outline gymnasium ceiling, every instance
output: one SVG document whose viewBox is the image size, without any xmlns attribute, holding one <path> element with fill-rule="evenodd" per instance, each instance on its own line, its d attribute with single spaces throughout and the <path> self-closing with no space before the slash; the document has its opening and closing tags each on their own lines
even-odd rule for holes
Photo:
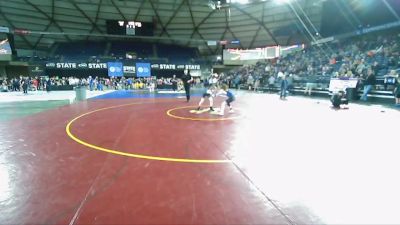
<svg viewBox="0 0 400 225">
<path fill-rule="evenodd" d="M 16 29 L 28 30 L 32 32 L 26 35 L 15 35 L 16 47 L 22 49 L 34 49 L 43 50 L 48 49 L 56 42 L 66 42 L 78 40 L 96 40 L 115 39 L 106 34 L 106 20 L 112 19 L 123 20 L 131 20 L 156 23 L 155 36 L 147 40 L 200 47 L 199 49 L 210 53 L 215 52 L 218 46 L 208 46 L 206 40 L 240 40 L 240 45 L 234 46 L 240 48 L 249 48 L 280 44 L 283 45 L 287 44 L 294 29 L 306 26 L 312 33 L 319 29 L 321 22 L 321 12 L 323 0 L 255 0 L 248 4 L 231 3 L 229 7 L 224 7 L 220 9 L 211 9 L 209 0 L 0 0 L 0 26 L 8 26 L 11 30 Z"/>
</svg>

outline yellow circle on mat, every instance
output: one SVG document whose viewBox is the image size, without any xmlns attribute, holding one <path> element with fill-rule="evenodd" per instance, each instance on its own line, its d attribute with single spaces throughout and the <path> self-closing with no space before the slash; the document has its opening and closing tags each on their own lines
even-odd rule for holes
<svg viewBox="0 0 400 225">
<path fill-rule="evenodd" d="M 113 106 L 99 109 L 88 112 L 80 115 L 76 117 L 69 122 L 66 127 L 66 132 L 69 137 L 76 142 L 80 144 L 95 150 L 101 151 L 117 155 L 143 159 L 174 162 L 189 163 L 209 163 L 207 164 L 216 163 L 228 163 L 232 160 L 223 160 L 201 159 L 196 159 L 178 158 L 162 157 L 147 155 L 129 153 L 117 150 L 106 148 L 89 143 L 83 140 L 76 136 L 71 132 L 71 128 L 72 124 L 81 118 L 85 117 L 94 113 L 111 109 L 123 107 L 133 105 L 144 104 L 142 103 L 129 103 L 131 104 L 126 104 Z"/>
<path fill-rule="evenodd" d="M 179 119 L 185 120 L 200 121 L 223 121 L 236 119 L 240 117 L 240 116 L 231 117 L 217 118 L 201 118 L 189 117 L 185 117 L 179 116 L 172 114 L 172 112 L 180 109 L 193 108 L 193 106 L 186 106 L 182 107 L 179 107 L 171 109 L 167 111 L 167 115 L 174 118 Z"/>
</svg>

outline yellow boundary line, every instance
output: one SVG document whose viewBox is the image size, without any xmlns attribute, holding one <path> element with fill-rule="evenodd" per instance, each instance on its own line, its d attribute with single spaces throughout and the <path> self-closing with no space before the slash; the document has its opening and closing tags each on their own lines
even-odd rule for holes
<svg viewBox="0 0 400 225">
<path fill-rule="evenodd" d="M 73 134 L 72 135 L 71 128 L 72 124 L 81 118 L 92 114 L 98 112 L 111 109 L 123 107 L 133 105 L 144 104 L 142 103 L 129 103 L 131 104 L 126 104 L 108 107 L 95 110 L 82 114 L 76 117 L 69 122 L 66 127 L 66 132 L 69 137 L 76 142 L 80 144 L 95 150 L 101 151 L 117 155 L 143 159 L 174 162 L 187 163 L 209 163 L 207 164 L 216 163 L 228 163 L 232 160 L 218 160 L 196 159 L 174 158 L 153 156 L 138 154 L 128 153 L 116 150 L 106 148 L 92 144 L 86 142 L 80 139 Z M 187 107 L 180 107 L 183 108 L 189 108 Z"/>
<path fill-rule="evenodd" d="M 185 106 L 183 107 L 179 107 L 171 109 L 170 108 L 167 112 L 167 115 L 174 118 L 183 120 L 200 121 L 223 121 L 236 119 L 242 117 L 240 116 L 233 117 L 219 118 L 199 118 L 183 117 L 172 114 L 172 112 L 176 110 L 189 108 L 193 108 L 193 106 Z"/>
</svg>

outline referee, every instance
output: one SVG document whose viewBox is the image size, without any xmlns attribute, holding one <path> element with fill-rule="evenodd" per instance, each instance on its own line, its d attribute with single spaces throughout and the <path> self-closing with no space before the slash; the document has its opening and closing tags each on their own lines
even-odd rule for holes
<svg viewBox="0 0 400 225">
<path fill-rule="evenodd" d="M 190 88 L 192 80 L 192 76 L 191 78 L 190 71 L 188 70 L 184 70 L 184 74 L 181 79 L 182 79 L 186 95 L 187 102 L 191 101 L 190 100 Z"/>
</svg>

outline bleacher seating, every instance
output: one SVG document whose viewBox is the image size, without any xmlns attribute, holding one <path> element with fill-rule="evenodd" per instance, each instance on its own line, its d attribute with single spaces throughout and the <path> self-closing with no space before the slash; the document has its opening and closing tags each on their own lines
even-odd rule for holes
<svg viewBox="0 0 400 225">
<path fill-rule="evenodd" d="M 353 77 L 360 78 L 364 77 L 368 68 L 370 68 L 375 72 L 376 82 L 374 89 L 371 93 L 371 97 L 380 97 L 384 99 L 393 99 L 391 87 L 387 88 L 384 83 L 384 77 L 392 70 L 396 70 L 400 73 L 400 36 L 396 33 L 384 36 L 372 34 L 368 36 L 362 36 L 355 38 L 343 40 L 333 43 L 326 44 L 322 46 L 311 46 L 300 52 L 296 52 L 276 60 L 268 60 L 258 63 L 254 66 L 246 66 L 234 69 L 228 73 L 228 78 L 233 81 L 238 78 L 241 86 L 246 86 L 250 75 L 256 80 L 261 80 L 261 86 L 267 86 L 269 77 L 273 76 L 277 78 L 278 72 L 283 72 L 294 77 L 293 86 L 296 86 L 292 91 L 301 93 L 304 89 L 305 83 L 314 83 L 319 87 L 313 92 L 329 95 L 328 88 L 330 77 Z M 268 71 L 264 70 L 267 66 Z M 280 80 L 276 79 L 277 83 Z"/>
<path fill-rule="evenodd" d="M 65 58 L 70 60 L 73 59 L 79 60 L 82 59 L 87 59 L 94 56 L 101 56 L 104 54 L 106 43 L 104 42 L 90 42 L 82 41 L 82 42 L 60 43 L 59 44 L 55 53 L 55 55 L 63 56 Z"/>
<path fill-rule="evenodd" d="M 158 44 L 157 46 L 158 52 L 158 57 L 163 58 L 169 58 L 171 63 L 188 63 L 192 60 L 196 58 L 197 58 L 197 53 L 195 48 L 190 48 L 181 46 L 173 45 L 162 44 Z"/>
<path fill-rule="evenodd" d="M 114 55 L 118 57 L 122 57 L 125 58 L 126 54 L 126 53 L 131 52 L 136 53 L 137 58 L 148 58 L 153 57 L 153 44 L 151 43 L 142 42 L 128 41 L 115 41 L 111 42 L 111 47 L 109 53 L 109 55 Z"/>
</svg>

